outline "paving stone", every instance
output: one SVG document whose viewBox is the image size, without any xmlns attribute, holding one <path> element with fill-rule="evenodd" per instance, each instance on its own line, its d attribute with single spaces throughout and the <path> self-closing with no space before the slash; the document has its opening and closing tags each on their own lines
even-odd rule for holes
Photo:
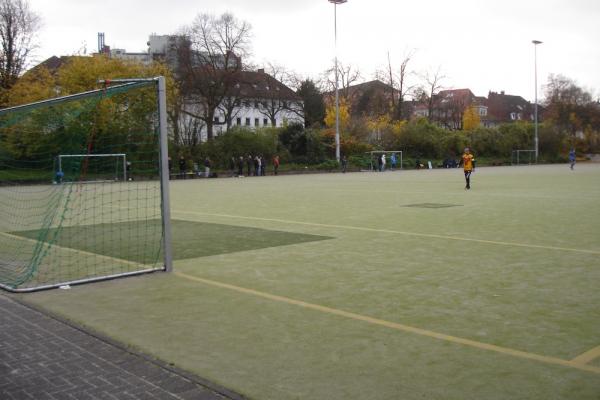
<svg viewBox="0 0 600 400">
<path fill-rule="evenodd" d="M 41 311 L 21 303 L 12 297 L 0 293 L 0 400 L 50 399 L 105 400 L 227 400 L 243 400 L 244 397 L 212 384 L 205 380 L 169 367 L 142 354 L 135 353 L 112 341 L 60 320 Z M 220 394 L 218 390 L 228 395 Z"/>
</svg>

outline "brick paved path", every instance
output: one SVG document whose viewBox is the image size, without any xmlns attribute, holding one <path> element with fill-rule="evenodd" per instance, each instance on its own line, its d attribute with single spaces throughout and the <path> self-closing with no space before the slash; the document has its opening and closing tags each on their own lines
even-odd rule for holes
<svg viewBox="0 0 600 400">
<path fill-rule="evenodd" d="M 106 339 L 102 339 L 19 303 L 13 299 L 0 294 L 0 400 L 43 399 L 117 399 L 121 400 L 150 399 L 195 399 L 209 400 L 242 399 L 242 397 L 191 375 L 165 366 L 147 357 L 133 353 Z"/>
</svg>

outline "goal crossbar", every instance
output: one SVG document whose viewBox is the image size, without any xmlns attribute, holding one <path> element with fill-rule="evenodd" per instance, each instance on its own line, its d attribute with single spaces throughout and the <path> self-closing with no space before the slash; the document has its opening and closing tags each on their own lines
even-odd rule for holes
<svg viewBox="0 0 600 400">
<path fill-rule="evenodd" d="M 60 154 L 58 157 L 58 171 L 63 172 L 62 166 L 62 160 L 65 158 L 97 158 L 122 157 L 122 161 L 123 181 L 127 181 L 128 177 L 127 176 L 127 157 L 125 153 L 116 153 L 114 154 Z M 118 174 L 118 171 L 115 172 Z"/>
</svg>

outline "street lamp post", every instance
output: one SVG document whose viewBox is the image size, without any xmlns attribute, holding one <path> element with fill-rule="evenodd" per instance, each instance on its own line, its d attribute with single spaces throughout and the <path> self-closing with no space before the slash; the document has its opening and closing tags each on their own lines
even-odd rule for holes
<svg viewBox="0 0 600 400">
<path fill-rule="evenodd" d="M 339 96 L 338 73 L 337 46 L 337 5 L 342 4 L 347 2 L 347 0 L 328 0 L 329 2 L 334 4 L 334 26 L 335 48 L 335 100 L 336 122 L 335 142 L 336 148 L 336 159 L 339 163 L 340 159 L 340 136 L 339 127 L 340 123 L 339 118 Z"/>
<path fill-rule="evenodd" d="M 534 116 L 534 123 L 535 139 L 534 137 L 535 145 L 535 159 L 537 165 L 539 153 L 538 124 L 538 103 L 537 92 L 538 88 L 537 77 L 537 45 L 544 43 L 536 39 L 531 41 L 534 45 L 534 75 L 535 93 Z"/>
</svg>

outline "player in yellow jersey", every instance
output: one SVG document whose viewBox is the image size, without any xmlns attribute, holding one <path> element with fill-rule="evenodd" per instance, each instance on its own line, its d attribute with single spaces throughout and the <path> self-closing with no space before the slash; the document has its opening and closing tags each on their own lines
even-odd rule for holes
<svg viewBox="0 0 600 400">
<path fill-rule="evenodd" d="M 471 174 L 475 169 L 475 159 L 469 148 L 465 148 L 459 165 L 463 165 L 464 172 L 466 183 L 465 189 L 470 189 L 470 178 Z"/>
</svg>

